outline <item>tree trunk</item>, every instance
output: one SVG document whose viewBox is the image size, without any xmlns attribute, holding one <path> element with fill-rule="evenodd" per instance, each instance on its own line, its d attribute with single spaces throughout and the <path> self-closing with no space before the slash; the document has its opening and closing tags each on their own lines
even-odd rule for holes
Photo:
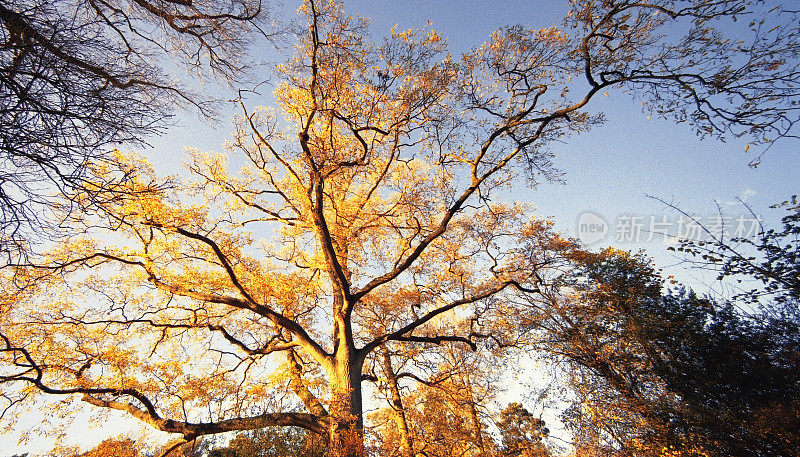
<svg viewBox="0 0 800 457">
<path fill-rule="evenodd" d="M 382 353 L 385 372 L 392 399 L 392 404 L 393 414 L 400 436 L 400 453 L 401 457 L 413 457 L 413 445 L 407 423 L 398 384 L 397 376 L 393 370 L 391 363 L 391 359 L 388 350 L 384 347 Z"/>
<path fill-rule="evenodd" d="M 361 367 L 362 363 L 353 353 L 348 354 L 338 354 L 329 374 L 331 385 L 330 428 L 328 457 L 362 457 L 366 455 L 364 444 L 361 381 Z"/>
<path fill-rule="evenodd" d="M 480 452 L 480 456 L 486 456 L 486 448 L 483 437 L 483 425 L 479 417 L 473 387 L 468 375 L 463 378 L 465 382 L 465 386 L 468 395 L 469 411 L 476 445 L 477 445 Z"/>
</svg>

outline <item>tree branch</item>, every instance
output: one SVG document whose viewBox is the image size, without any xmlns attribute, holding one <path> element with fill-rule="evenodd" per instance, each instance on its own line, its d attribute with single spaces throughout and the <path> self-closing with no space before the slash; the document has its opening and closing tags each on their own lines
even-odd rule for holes
<svg viewBox="0 0 800 457">
<path fill-rule="evenodd" d="M 360 352 L 365 355 L 389 340 L 396 340 L 407 335 L 431 320 L 435 317 L 463 305 L 475 302 L 493 296 L 513 283 L 507 281 L 499 284 L 473 296 L 454 301 L 449 304 L 436 309 L 430 312 L 397 330 L 378 337 L 360 349 Z"/>
</svg>

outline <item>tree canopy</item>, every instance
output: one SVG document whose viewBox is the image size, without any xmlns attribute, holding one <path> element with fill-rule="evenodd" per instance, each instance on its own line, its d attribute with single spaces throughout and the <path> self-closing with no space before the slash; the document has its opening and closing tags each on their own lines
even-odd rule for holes
<svg viewBox="0 0 800 457">
<path fill-rule="evenodd" d="M 346 15 L 337 1 L 303 1 L 294 57 L 276 68 L 275 107 L 249 106 L 245 100 L 227 153 L 190 152 L 187 177 L 159 178 L 145 158 L 114 153 L 115 168 L 93 161 L 72 202 L 87 201 L 108 182 L 116 183 L 113 197 L 74 210 L 67 201 L 60 216 L 73 235 L 46 252 L 0 270 L 7 294 L 0 297 L 0 377 L 4 399 L 13 405 L 37 392 L 77 399 L 99 410 L 119 410 L 186 443 L 207 435 L 291 425 L 326 437 L 331 457 L 365 455 L 363 380 L 370 380 L 366 367 L 383 366 L 388 390 L 400 359 L 420 381 L 434 383 L 450 359 L 462 364 L 471 350 L 498 359 L 506 349 L 538 344 L 532 330 L 546 318 L 561 332 L 549 348 L 592 370 L 590 381 L 608 383 L 623 399 L 616 411 L 632 420 L 641 416 L 658 425 L 665 423 L 651 402 L 658 376 L 650 373 L 652 344 L 639 342 L 639 332 L 625 333 L 629 318 L 641 296 L 658 301 L 658 280 L 634 258 L 614 252 L 587 253 L 553 231 L 551 223 L 533 218 L 525 204 L 499 201 L 500 189 L 553 176 L 548 145 L 602 123 L 602 114 L 589 111 L 595 98 L 614 86 L 640 95 L 656 113 L 690 123 L 702 136 L 750 135 L 757 142 L 793 135 L 797 95 L 797 14 L 777 9 L 763 15 L 740 1 L 573 1 L 564 26 L 533 30 L 520 26 L 499 30 L 488 41 L 458 58 L 448 54 L 446 41 L 432 29 L 396 31 L 381 41 L 371 38 L 365 18 Z M 472 379 L 443 374 L 458 397 L 432 389 L 430 398 L 472 398 L 471 421 L 463 422 L 465 454 L 487 453 Z M 509 449 L 536 425 L 518 410 L 506 444 Z M 730 39 L 726 27 L 733 21 L 748 23 L 751 37 Z M 424 360 L 433 367 L 414 369 L 413 360 Z M 591 388 L 586 394 L 601 395 L 609 391 Z"/>
</svg>

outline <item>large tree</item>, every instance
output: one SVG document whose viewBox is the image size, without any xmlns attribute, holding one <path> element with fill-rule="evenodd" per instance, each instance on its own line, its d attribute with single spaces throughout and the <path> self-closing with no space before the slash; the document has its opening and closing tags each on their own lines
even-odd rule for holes
<svg viewBox="0 0 800 457">
<path fill-rule="evenodd" d="M 763 20 L 742 1 L 575 1 L 563 28 L 505 28 L 458 60 L 449 55 L 444 40 L 432 30 L 393 31 L 383 42 L 370 39 L 364 19 L 346 16 L 336 1 L 304 1 L 294 58 L 277 68 L 276 106 L 250 108 L 245 104 L 228 154 L 193 153 L 188 168 L 193 178 L 162 184 L 144 159 L 124 159 L 123 181 L 114 169 L 91 167 L 100 182 L 83 182 L 87 196 L 105 181 L 120 181 L 114 197 L 83 211 L 63 214 L 75 235 L 35 262 L 2 270 L 7 291 L 0 304 L 1 379 L 5 398 L 14 403 L 34 392 L 76 397 L 95 408 L 121 410 L 161 431 L 179 434 L 185 442 L 209 434 L 293 425 L 328 437 L 331 456 L 364 455 L 362 376 L 366 360 L 385 346 L 448 345 L 458 351 L 510 345 L 525 336 L 524 315 L 548 301 L 547 281 L 572 245 L 551 232 L 549 224 L 530 218 L 524 204 L 494 202 L 501 189 L 524 175 L 536 182 L 552 173 L 547 145 L 600 123 L 603 116 L 584 111 L 609 88 L 621 87 L 647 100 L 654 111 L 688 122 L 704 135 L 751 134 L 756 142 L 791 134 L 797 115 L 796 15 L 773 9 Z M 752 26 L 753 35 L 743 40 L 746 25 L 730 40 L 724 29 L 734 19 Z M 238 174 L 229 169 L 231 163 L 244 166 Z"/>
</svg>

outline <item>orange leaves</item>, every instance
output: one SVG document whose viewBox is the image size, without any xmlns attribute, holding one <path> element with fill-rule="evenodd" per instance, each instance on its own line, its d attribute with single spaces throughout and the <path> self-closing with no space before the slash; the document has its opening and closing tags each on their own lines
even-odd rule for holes
<svg viewBox="0 0 800 457">
<path fill-rule="evenodd" d="M 391 28 L 391 35 L 392 39 L 404 42 L 410 45 L 417 46 L 437 45 L 443 41 L 443 39 L 436 31 L 431 28 L 431 24 L 429 20 L 427 29 L 418 30 L 414 29 L 409 29 L 399 32 L 397 31 L 396 26 Z"/>
<path fill-rule="evenodd" d="M 765 70 L 769 71 L 773 71 L 777 70 L 786 63 L 784 60 L 774 60 L 776 61 L 769 62 L 765 62 L 764 65 Z"/>
</svg>

